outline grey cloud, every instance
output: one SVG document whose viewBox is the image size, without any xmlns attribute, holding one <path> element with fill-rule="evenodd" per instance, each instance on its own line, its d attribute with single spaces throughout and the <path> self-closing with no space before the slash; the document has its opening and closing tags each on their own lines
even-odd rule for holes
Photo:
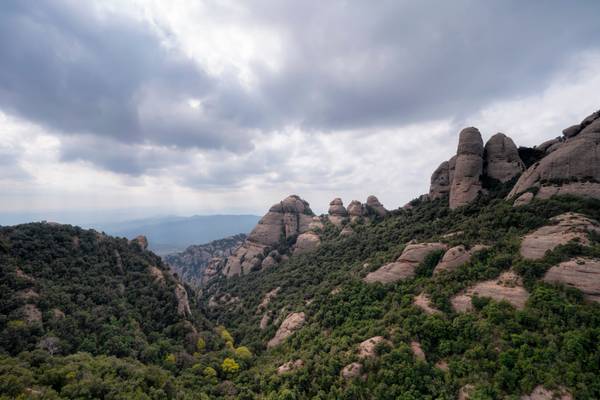
<svg viewBox="0 0 600 400">
<path fill-rule="evenodd" d="M 281 67 L 275 71 L 253 65 L 257 81 L 253 90 L 243 89 L 233 76 L 211 77 L 175 49 L 166 49 L 150 28 L 125 17 L 102 18 L 84 3 L 44 0 L 3 2 L 0 12 L 0 108 L 74 138 L 63 147 L 63 160 L 83 159 L 115 172 L 137 175 L 182 163 L 168 151 L 146 152 L 141 145 L 238 153 L 246 163 L 199 171 L 197 178 L 185 178 L 188 185 L 235 183 L 245 178 L 285 168 L 285 161 L 274 157 L 259 162 L 257 157 L 243 157 L 255 151 L 253 137 L 290 126 L 319 131 L 395 126 L 441 118 L 460 120 L 498 99 L 529 94 L 540 89 L 551 76 L 579 53 L 600 46 L 599 2 L 593 1 L 566 2 L 480 1 L 473 0 L 408 2 L 290 1 L 253 0 L 239 23 L 261 24 L 278 32 L 283 48 Z M 119 143 L 110 148 L 89 147 L 94 134 Z M 202 111 L 185 106 L 188 98 L 202 99 Z M 302 173 L 285 171 L 277 176 L 299 177 Z"/>
</svg>

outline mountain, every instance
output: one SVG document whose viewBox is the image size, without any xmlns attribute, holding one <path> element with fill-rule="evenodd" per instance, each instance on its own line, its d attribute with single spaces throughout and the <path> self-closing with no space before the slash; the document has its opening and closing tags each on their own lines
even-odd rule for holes
<svg viewBox="0 0 600 400">
<path fill-rule="evenodd" d="M 242 245 L 247 236 L 244 234 L 238 234 L 226 238 L 212 241 L 206 244 L 196 245 L 189 246 L 184 252 L 169 254 L 162 256 L 164 260 L 177 275 L 184 281 L 192 285 L 197 286 L 201 285 L 203 281 L 204 272 L 212 260 L 219 257 L 229 257 L 236 249 Z"/>
<path fill-rule="evenodd" d="M 249 232 L 260 218 L 253 215 L 208 215 L 206 216 L 178 217 L 174 216 L 143 219 L 105 224 L 101 223 L 90 225 L 95 229 L 106 232 L 111 235 L 132 238 L 141 234 L 147 237 L 149 242 L 149 248 L 159 254 L 166 254 L 183 251 L 188 246 L 200 243 L 205 243 L 228 236 Z"/>
<path fill-rule="evenodd" d="M 456 154 L 433 171 L 429 192 L 397 209 L 388 210 L 372 195 L 366 201 L 333 199 L 326 215 L 314 215 L 308 202 L 293 194 L 271 206 L 246 238 L 239 237 L 208 245 L 210 257 L 197 288 L 180 283 L 158 256 L 147 250 L 147 240 L 141 236 L 129 241 L 66 225 L 30 224 L 0 228 L 0 397 L 15 398 L 285 399 L 537 399 L 600 399 L 600 194 L 600 113 L 595 113 L 556 138 L 532 148 L 518 147 L 510 137 L 499 132 L 484 143 L 478 129 L 469 126 L 459 133 Z M 201 245 L 177 256 L 187 264 L 203 252 Z M 196 271 L 182 268 L 188 277 Z M 198 265 L 208 258 L 201 254 Z"/>
</svg>

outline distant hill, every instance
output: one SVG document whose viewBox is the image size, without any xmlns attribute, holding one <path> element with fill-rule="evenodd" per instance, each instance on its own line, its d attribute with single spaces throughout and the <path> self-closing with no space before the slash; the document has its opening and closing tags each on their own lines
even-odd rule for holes
<svg viewBox="0 0 600 400">
<path fill-rule="evenodd" d="M 191 245 L 208 242 L 237 234 L 250 232 L 260 217 L 252 215 L 208 215 L 206 216 L 198 216 L 184 217 L 172 216 L 134 220 L 115 223 L 94 224 L 94 228 L 115 236 L 131 238 L 141 234 L 147 236 L 149 243 L 149 248 L 157 254 L 166 254 L 182 251 Z"/>
</svg>

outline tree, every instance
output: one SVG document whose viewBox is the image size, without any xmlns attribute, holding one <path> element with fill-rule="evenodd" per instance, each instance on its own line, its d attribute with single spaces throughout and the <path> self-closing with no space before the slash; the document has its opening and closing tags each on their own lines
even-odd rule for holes
<svg viewBox="0 0 600 400">
<path fill-rule="evenodd" d="M 222 371 L 227 374 L 234 374 L 239 371 L 240 367 L 239 364 L 237 364 L 235 360 L 231 358 L 225 358 L 221 366 Z"/>
</svg>

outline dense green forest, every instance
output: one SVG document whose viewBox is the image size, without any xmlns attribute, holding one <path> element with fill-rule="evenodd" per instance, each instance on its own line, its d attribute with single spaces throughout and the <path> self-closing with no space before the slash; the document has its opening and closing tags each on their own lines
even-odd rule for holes
<svg viewBox="0 0 600 400">
<path fill-rule="evenodd" d="M 456 399 L 461 386 L 472 385 L 471 399 L 518 399 L 540 385 L 566 388 L 578 399 L 600 399 L 600 305 L 587 301 L 578 290 L 544 282 L 539 279 L 553 264 L 581 255 L 600 258 L 600 236 L 591 233 L 589 247 L 573 242 L 558 247 L 539 260 L 524 260 L 518 252 L 521 237 L 563 212 L 574 211 L 600 221 L 600 201 L 573 197 L 557 197 L 516 208 L 502 199 L 507 188 L 501 187 L 470 205 L 451 211 L 443 201 L 415 202 L 412 209 L 395 211 L 386 217 L 354 226 L 355 235 L 342 238 L 334 225 L 325 225 L 322 245 L 314 252 L 295 256 L 275 268 L 236 277 L 215 279 L 197 295 L 188 287 L 191 314 L 178 314 L 177 281 L 169 275 L 159 258 L 134 243 L 69 226 L 34 224 L 0 228 L 1 301 L 0 306 L 0 392 L 7 398 L 42 398 L 169 399 L 220 398 L 250 399 Z M 367 273 L 397 258 L 409 241 L 442 241 L 451 246 L 483 244 L 490 246 L 451 273 L 431 274 L 442 253 L 433 252 L 420 264 L 414 278 L 391 284 L 366 284 L 361 280 Z M 530 295 L 523 310 L 516 309 L 508 303 L 473 296 L 473 312 L 455 313 L 449 298 L 476 282 L 494 278 L 509 268 L 521 275 Z M 306 324 L 279 346 L 268 350 L 266 346 L 279 327 L 274 322 L 261 330 L 259 326 L 265 311 L 280 321 L 289 312 L 305 312 Z M 376 346 L 377 356 L 362 360 L 363 374 L 353 379 L 343 379 L 342 368 L 358 360 L 356 349 L 361 341 L 379 335 L 387 339 Z M 427 314 L 412 303 L 415 295 L 425 291 L 441 313 Z M 23 316 L 25 304 L 32 302 L 42 315 L 38 322 Z M 276 373 L 279 365 L 298 359 L 304 362 L 292 372 Z M 410 346 L 418 340 L 426 358 L 415 357 Z M 259 307 L 266 293 L 281 288 L 267 306 Z M 151 273 L 151 266 L 163 271 L 164 282 Z M 462 232 L 461 236 L 447 236 L 453 232 Z"/>
</svg>

